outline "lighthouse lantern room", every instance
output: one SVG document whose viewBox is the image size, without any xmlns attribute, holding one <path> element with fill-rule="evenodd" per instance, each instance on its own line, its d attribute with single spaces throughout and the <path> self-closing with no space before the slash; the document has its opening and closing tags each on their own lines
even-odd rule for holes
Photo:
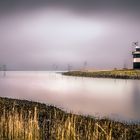
<svg viewBox="0 0 140 140">
<path fill-rule="evenodd" d="M 135 49 L 132 53 L 133 57 L 133 69 L 140 69 L 140 48 L 138 44 L 138 42 L 134 42 Z"/>
</svg>

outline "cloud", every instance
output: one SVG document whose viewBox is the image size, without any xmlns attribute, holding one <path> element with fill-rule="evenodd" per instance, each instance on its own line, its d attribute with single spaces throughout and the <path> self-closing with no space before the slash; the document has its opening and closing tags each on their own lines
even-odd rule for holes
<svg viewBox="0 0 140 140">
<path fill-rule="evenodd" d="M 125 61 L 127 62 L 129 67 L 131 67 L 131 41 L 139 40 L 140 32 L 139 33 L 140 27 L 139 28 L 140 21 L 137 16 L 133 16 L 136 11 L 135 10 L 136 0 L 131 7 L 128 0 L 126 5 L 119 1 L 111 2 L 110 5 L 122 8 L 118 6 L 121 5 L 130 10 L 130 12 L 119 11 L 114 11 L 114 9 L 106 11 L 109 1 L 104 2 L 98 1 L 79 1 L 75 2 L 73 1 L 66 3 L 62 1 L 56 4 L 56 2 L 41 7 L 43 1 L 41 1 L 37 8 L 28 7 L 28 10 L 24 10 L 18 9 L 21 4 L 14 0 L 13 5 L 18 7 L 14 12 L 8 13 L 10 5 L 3 3 L 6 12 L 1 14 L 0 28 L 1 32 L 0 37 L 0 65 L 5 63 L 12 69 L 33 70 L 35 69 L 40 70 L 51 69 L 53 64 L 59 65 L 59 69 L 63 69 L 67 67 L 68 63 L 72 64 L 76 68 L 82 67 L 84 61 L 87 61 L 89 67 L 104 68 L 122 67 Z M 35 2 L 31 1 L 36 6 L 39 1 Z M 27 3 L 27 1 L 24 1 L 24 7 Z M 85 11 L 86 6 L 90 8 Z M 98 9 L 98 7 L 102 7 L 102 9 Z M 131 12 L 132 8 L 135 12 Z"/>
</svg>

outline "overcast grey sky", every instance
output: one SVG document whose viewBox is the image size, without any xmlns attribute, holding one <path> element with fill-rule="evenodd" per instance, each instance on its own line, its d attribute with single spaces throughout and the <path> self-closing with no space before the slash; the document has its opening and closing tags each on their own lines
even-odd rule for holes
<svg viewBox="0 0 140 140">
<path fill-rule="evenodd" d="M 130 68 L 132 67 L 132 58 L 131 54 L 133 41 L 140 41 L 140 1 L 138 0 L 74 0 L 21 0 L 10 0 L 4 1 L 0 0 L 0 64 L 6 64 L 9 69 L 18 70 L 48 70 L 55 69 L 55 65 L 57 65 L 59 70 L 67 69 L 68 64 L 72 65 L 74 69 L 82 68 L 85 61 L 87 61 L 88 68 L 101 69 L 121 68 L 125 65 Z"/>
</svg>

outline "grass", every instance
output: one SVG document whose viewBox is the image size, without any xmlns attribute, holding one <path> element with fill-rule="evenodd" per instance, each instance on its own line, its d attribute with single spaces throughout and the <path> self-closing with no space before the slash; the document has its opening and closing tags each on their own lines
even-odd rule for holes
<svg viewBox="0 0 140 140">
<path fill-rule="evenodd" d="M 118 122 L 107 119 L 97 119 L 92 117 L 72 114 L 71 113 L 67 113 L 57 108 L 52 106 L 48 106 L 45 104 L 23 100 L 19 100 L 4 98 L 0 98 L 0 140 L 133 140 L 131 139 L 136 140 L 140 139 L 140 124 L 130 124 Z"/>
<path fill-rule="evenodd" d="M 63 73 L 64 75 L 75 76 L 88 77 L 103 78 L 109 78 L 124 79 L 140 79 L 140 70 L 135 70 L 127 69 L 129 70 L 125 69 L 127 70 L 118 70 L 102 71 L 96 71 L 92 72 L 84 71 L 72 71 L 64 73 Z"/>
</svg>

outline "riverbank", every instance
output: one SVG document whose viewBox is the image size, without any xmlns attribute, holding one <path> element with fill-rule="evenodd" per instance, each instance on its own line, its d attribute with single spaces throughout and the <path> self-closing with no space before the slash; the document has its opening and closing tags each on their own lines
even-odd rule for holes
<svg viewBox="0 0 140 140">
<path fill-rule="evenodd" d="M 140 79 L 140 70 L 107 70 L 109 71 L 105 70 L 107 71 L 90 71 L 92 72 L 84 71 L 72 71 L 63 73 L 63 75 L 74 76 L 86 77 L 101 78 L 109 78 L 124 79 Z"/>
<path fill-rule="evenodd" d="M 17 139 L 24 140 L 22 139 L 31 140 L 35 140 L 33 139 L 42 140 L 51 139 L 60 140 L 73 140 L 82 139 L 87 140 L 96 139 L 94 140 L 101 139 L 107 140 L 118 139 L 139 139 L 140 137 L 140 124 L 129 124 L 108 120 L 110 119 L 97 119 L 92 117 L 79 115 L 75 115 L 73 114 L 67 113 L 57 108 L 52 106 L 48 106 L 45 104 L 29 101 L 4 98 L 0 98 L 0 139 L 8 139 L 13 140 Z"/>
</svg>

